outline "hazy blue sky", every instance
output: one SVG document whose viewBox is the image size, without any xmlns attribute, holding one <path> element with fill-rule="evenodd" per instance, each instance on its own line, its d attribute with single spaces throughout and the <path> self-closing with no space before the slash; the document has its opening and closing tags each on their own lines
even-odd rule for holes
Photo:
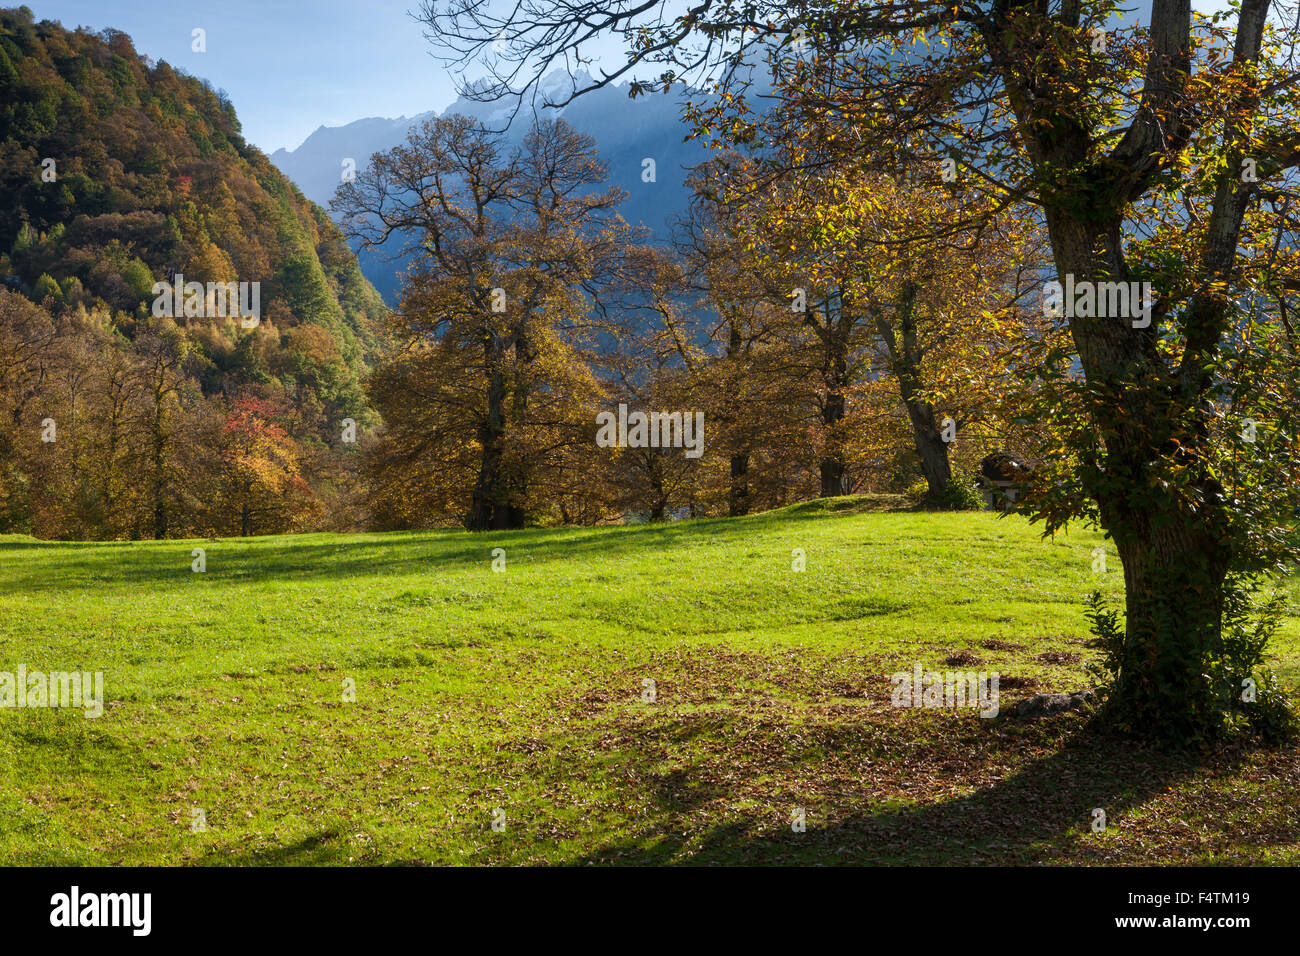
<svg viewBox="0 0 1300 956">
<path fill-rule="evenodd" d="M 448 106 L 456 97 L 454 78 L 429 54 L 432 47 L 408 12 L 417 8 L 419 0 L 25 0 L 38 19 L 60 20 L 66 27 L 115 28 L 130 34 L 139 53 L 166 61 L 227 91 L 235 106 L 247 139 L 269 153 L 280 147 L 296 148 L 318 125 L 338 126 L 364 117 L 412 115 Z M 207 53 L 191 52 L 192 29 L 206 29 Z M 1193 0 L 1199 10 L 1222 6 L 1226 0 Z M 1150 0 L 1134 0 L 1132 7 L 1146 9 Z M 619 47 L 607 41 L 610 52 Z"/>
<path fill-rule="evenodd" d="M 167 62 L 226 90 L 234 103 L 246 138 L 269 153 L 280 146 L 294 148 L 319 125 L 340 125 L 363 117 L 411 115 L 448 106 L 456 97 L 452 76 L 428 54 L 431 47 L 406 11 L 417 9 L 416 0 L 171 0 L 25 0 L 37 19 L 60 20 L 66 27 L 117 28 L 131 36 L 138 52 Z M 206 30 L 207 53 L 191 52 L 191 31 L 198 26 Z"/>
</svg>

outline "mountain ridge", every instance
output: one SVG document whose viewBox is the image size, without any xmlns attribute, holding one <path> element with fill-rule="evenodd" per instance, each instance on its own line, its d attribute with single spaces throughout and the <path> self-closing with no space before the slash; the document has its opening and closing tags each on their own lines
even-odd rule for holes
<svg viewBox="0 0 1300 956">
<path fill-rule="evenodd" d="M 688 130 L 680 117 L 680 101 L 667 94 L 649 94 L 630 101 L 625 84 L 592 91 L 561 108 L 541 106 L 530 114 L 539 119 L 561 118 L 596 141 L 598 155 L 608 168 L 607 185 L 617 185 L 628 194 L 619 210 L 630 223 L 644 225 L 655 239 L 664 240 L 669 236 L 671 220 L 688 206 L 691 192 L 685 184 L 689 169 L 708 158 L 706 147 L 686 139 Z M 473 101 L 462 96 L 442 111 L 432 110 L 409 117 L 368 117 L 338 126 L 319 126 L 295 150 L 278 149 L 268 158 L 313 201 L 325 209 L 341 181 L 345 160 L 352 159 L 359 172 L 373 155 L 401 144 L 410 130 L 432 117 L 458 114 L 475 118 L 487 125 L 503 121 L 509 108 L 490 102 Z M 364 275 L 391 306 L 397 302 L 405 260 L 396 249 L 380 251 L 361 250 L 354 247 Z M 530 125 L 522 108 L 504 132 L 507 143 L 517 144 Z M 567 74 L 553 73 L 542 79 L 542 90 L 558 91 L 557 82 L 571 81 Z M 646 160 L 654 160 L 654 180 L 646 181 Z"/>
</svg>

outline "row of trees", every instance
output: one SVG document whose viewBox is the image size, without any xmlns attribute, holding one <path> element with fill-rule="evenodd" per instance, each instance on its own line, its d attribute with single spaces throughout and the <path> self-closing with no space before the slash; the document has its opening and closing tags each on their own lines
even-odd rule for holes
<svg viewBox="0 0 1300 956">
<path fill-rule="evenodd" d="M 1036 278 L 1029 226 L 1001 219 L 989 230 L 900 255 L 894 243 L 951 219 L 956 195 L 937 180 L 881 170 L 864 179 L 848 168 L 773 181 L 755 160 L 736 152 L 695 171 L 696 204 L 678 225 L 673 249 L 653 248 L 617 215 L 618 193 L 606 189 L 594 142 L 560 121 L 540 122 L 514 151 L 473 121 L 454 116 L 431 120 L 341 188 L 334 202 L 346 229 L 364 244 L 409 241 L 416 256 L 401 304 L 387 327 L 396 348 L 370 377 L 370 394 L 385 424 L 370 460 L 380 521 L 392 525 L 461 519 L 471 529 L 518 527 L 530 521 L 603 521 L 637 511 L 656 519 L 678 507 L 692 514 L 740 514 L 818 495 L 906 488 L 922 474 L 934 502 L 953 494 L 952 450 L 972 455 L 1013 439 L 1006 401 L 1006 352 L 1035 322 L 1022 300 Z M 703 411 L 708 435 L 703 458 L 666 448 L 600 449 L 595 442 L 597 413 L 622 403 L 641 410 Z M 791 155 L 818 145 L 791 140 L 780 148 Z"/>
<path fill-rule="evenodd" d="M 353 527 L 363 520 L 356 453 L 342 443 L 343 426 L 329 418 L 322 403 L 306 387 L 290 395 L 281 384 L 238 384 L 206 396 L 201 383 L 212 364 L 171 319 L 144 319 L 131 340 L 116 331 L 112 314 L 100 310 L 52 312 L 15 293 L 0 289 L 0 494 L 0 532 L 20 531 L 51 538 L 156 538 Z"/>
</svg>

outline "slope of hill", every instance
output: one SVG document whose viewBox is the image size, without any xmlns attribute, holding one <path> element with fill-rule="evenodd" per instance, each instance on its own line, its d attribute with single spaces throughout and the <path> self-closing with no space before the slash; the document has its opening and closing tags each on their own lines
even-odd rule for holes
<svg viewBox="0 0 1300 956">
<path fill-rule="evenodd" d="M 691 194 L 684 183 L 688 170 L 708 157 L 704 146 L 684 140 L 688 130 L 681 121 L 678 100 L 666 95 L 651 95 L 629 101 L 626 86 L 604 88 L 582 97 L 562 110 L 540 107 L 536 115 L 548 117 L 561 116 L 578 130 L 596 139 L 600 158 L 608 167 L 608 180 L 628 193 L 619 211 L 631 223 L 644 225 L 658 238 L 666 237 L 671 220 L 686 208 Z M 386 119 L 368 118 L 339 127 L 320 127 L 295 150 L 276 150 L 269 158 L 315 202 L 326 207 L 341 181 L 345 160 L 352 160 L 361 170 L 374 153 L 388 150 L 404 140 L 409 129 L 438 114 L 434 110 L 411 118 Z M 362 251 L 360 257 L 363 271 L 388 302 L 394 303 L 406 265 L 393 249 L 375 253 Z M 444 113 L 472 116 L 495 128 L 504 127 L 507 117 L 502 106 L 459 98 Z M 532 112 L 518 114 L 510 125 L 508 139 L 517 143 L 526 132 Z M 569 82 L 567 76 L 550 76 L 548 83 Z M 647 160 L 653 160 L 653 181 L 649 180 Z"/>
<path fill-rule="evenodd" d="M 1000 672 L 1002 708 L 1038 690 L 1068 691 L 1087 684 L 1084 664 L 1094 658 L 1080 599 L 1096 586 L 1113 599 L 1123 592 L 1118 562 L 1102 575 L 1092 571 L 1093 532 L 1045 538 L 1022 520 L 983 513 L 853 512 L 838 498 L 745 518 L 633 527 L 531 530 L 477 537 L 463 532 L 276 537 L 208 543 L 207 574 L 191 574 L 190 542 L 79 545 L 0 541 L 0 643 L 31 672 L 103 671 L 103 716 L 67 709 L 0 709 L 0 864 L 405 864 L 641 862 L 758 863 L 1297 863 L 1293 809 L 1298 798 L 1294 748 L 1239 757 L 1231 772 L 1161 758 L 1145 749 L 1079 733 L 1078 713 L 1026 725 L 983 720 L 970 710 L 892 708 L 890 675 L 915 668 Z M 1280 673 L 1294 680 L 1298 661 L 1294 618 L 1275 645 Z M 1117 823 L 1100 836 L 1089 832 L 1090 808 L 1103 806 Z M 791 573 L 791 547 L 807 551 L 806 571 Z M 791 833 L 792 808 L 806 809 L 806 833 Z M 505 571 L 492 570 L 494 547 L 506 553 Z M 505 832 L 491 830 L 495 809 L 504 812 Z"/>
<path fill-rule="evenodd" d="M 124 332 L 151 309 L 153 284 L 183 274 L 188 281 L 260 283 L 261 318 L 278 333 L 309 323 L 326 330 L 353 382 L 374 342 L 372 324 L 384 308 L 333 225 L 260 151 L 244 142 L 232 103 L 202 81 L 138 54 L 124 33 L 71 31 L 52 21 L 37 22 L 23 9 L 0 11 L 0 196 L 0 268 L 6 284 L 39 303 L 50 298 L 55 306 L 105 305 L 121 315 Z M 207 353 L 221 371 L 233 371 L 237 339 L 230 333 L 211 337 Z"/>
<path fill-rule="evenodd" d="M 375 420 L 361 386 L 385 307 L 330 218 L 242 137 L 233 104 L 202 81 L 139 55 L 123 32 L 70 30 L 20 9 L 0 11 L 0 452 L 0 531 L 30 532 L 42 537 L 117 538 L 355 526 L 364 501 L 358 486 L 354 437 Z M 168 310 L 159 294 L 182 275 L 187 284 L 185 301 Z"/>
</svg>

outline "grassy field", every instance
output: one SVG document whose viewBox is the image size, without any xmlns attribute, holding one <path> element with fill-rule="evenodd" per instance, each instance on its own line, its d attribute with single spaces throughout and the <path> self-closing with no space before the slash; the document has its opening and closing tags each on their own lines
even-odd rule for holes
<svg viewBox="0 0 1300 956">
<path fill-rule="evenodd" d="M 0 709 L 0 862 L 11 864 L 928 863 L 1300 863 L 1300 762 L 1296 749 L 1224 754 L 1194 763 L 1083 734 L 1080 713 L 1031 722 L 981 720 L 973 712 L 891 708 L 888 674 L 914 667 L 999 671 L 1003 706 L 1038 691 L 1085 687 L 1091 650 L 1080 601 L 1093 586 L 1117 597 L 1121 577 L 1112 551 L 1105 575 L 1091 569 L 1098 537 L 1078 531 L 1047 541 L 1019 518 L 890 511 L 871 499 L 837 499 L 742 519 L 617 528 L 282 537 L 165 543 L 55 544 L 0 537 L 0 669 L 103 671 L 106 709 L 98 721 L 64 709 Z M 1300 626 L 1291 618 L 1275 648 L 1277 670 L 1294 687 L 1300 674 Z M 206 548 L 206 573 L 191 571 L 191 548 Z M 1106 832 L 1089 829 L 1093 808 L 1106 810 Z M 492 571 L 492 548 L 505 549 L 505 572 Z M 793 809 L 804 808 L 806 833 L 790 828 Z M 794 548 L 806 552 L 806 571 L 791 571 Z M 345 681 L 355 682 L 355 702 L 344 702 Z"/>
</svg>

